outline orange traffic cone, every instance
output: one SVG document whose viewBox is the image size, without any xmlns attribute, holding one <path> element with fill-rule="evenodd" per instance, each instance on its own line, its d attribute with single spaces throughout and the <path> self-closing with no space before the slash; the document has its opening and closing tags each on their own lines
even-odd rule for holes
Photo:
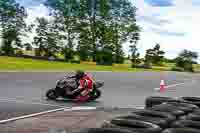
<svg viewBox="0 0 200 133">
<path fill-rule="evenodd" d="M 164 80 L 161 80 L 160 85 L 160 92 L 164 92 L 165 90 L 165 84 Z"/>
</svg>

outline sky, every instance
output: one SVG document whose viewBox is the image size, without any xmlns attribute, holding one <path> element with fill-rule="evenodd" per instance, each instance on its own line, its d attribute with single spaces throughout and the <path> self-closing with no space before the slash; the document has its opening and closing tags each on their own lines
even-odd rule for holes
<svg viewBox="0 0 200 133">
<path fill-rule="evenodd" d="M 194 51 L 200 53 L 199 34 L 200 36 L 200 0 L 130 0 L 137 8 L 136 17 L 138 26 L 142 27 L 141 33 L 141 38 L 138 43 L 138 47 L 142 57 L 144 56 L 147 49 L 152 48 L 156 43 L 160 44 L 162 49 L 166 52 L 165 57 L 172 58 L 176 57 L 181 50 L 186 49 Z M 26 22 L 30 22 L 34 20 L 34 18 L 44 16 L 48 16 L 48 11 L 46 7 L 42 5 L 43 0 L 16 0 L 28 9 L 29 16 Z M 129 44 L 124 44 L 124 50 L 128 55 Z M 199 60 L 200 62 L 200 57 Z"/>
</svg>

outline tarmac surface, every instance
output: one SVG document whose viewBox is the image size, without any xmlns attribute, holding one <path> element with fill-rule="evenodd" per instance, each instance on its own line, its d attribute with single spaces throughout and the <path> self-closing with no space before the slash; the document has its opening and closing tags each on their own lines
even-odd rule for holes
<svg viewBox="0 0 200 133">
<path fill-rule="evenodd" d="M 46 72 L 27 72 L 19 73 L 21 72 L 9 73 L 0 73 L 0 121 L 14 118 L 46 111 L 58 109 L 66 107 L 83 106 L 98 107 L 111 108 L 115 107 L 124 108 L 133 108 L 144 107 L 144 102 L 146 97 L 154 95 L 169 96 L 173 97 L 190 96 L 199 96 L 200 92 L 199 85 L 200 75 L 198 74 L 185 73 L 167 72 L 146 72 L 124 73 L 98 72 L 93 72 L 92 74 L 96 80 L 102 80 L 105 82 L 105 86 L 102 89 L 102 97 L 95 102 L 84 104 L 74 104 L 70 102 L 66 101 L 52 101 L 46 100 L 45 96 L 45 92 L 50 88 L 54 88 L 57 80 L 68 74 L 69 73 L 54 72 L 50 73 Z M 166 87 L 166 91 L 161 94 L 154 89 L 159 87 L 160 81 L 161 79 L 165 80 Z M 0 131 L 8 131 L 6 127 L 7 123 L 0 126 Z"/>
</svg>

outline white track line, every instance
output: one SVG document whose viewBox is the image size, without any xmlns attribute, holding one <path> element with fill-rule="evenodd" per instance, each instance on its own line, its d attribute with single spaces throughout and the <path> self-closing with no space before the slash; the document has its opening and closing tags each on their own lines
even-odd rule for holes
<svg viewBox="0 0 200 133">
<path fill-rule="evenodd" d="M 28 115 L 17 117 L 16 117 L 9 119 L 4 120 L 0 120 L 0 124 L 4 124 L 9 122 L 18 120 L 23 119 L 29 118 L 32 117 L 36 117 L 37 116 L 46 114 L 55 112 L 60 111 L 62 111 L 66 109 L 70 109 L 70 107 L 64 107 L 66 108 L 62 108 L 51 110 L 38 113 L 36 113 Z"/>
<path fill-rule="evenodd" d="M 5 124 L 9 122 L 15 121 L 28 118 L 34 117 L 47 114 L 50 113 L 52 113 L 60 111 L 73 111 L 88 110 L 96 110 L 97 108 L 98 107 L 93 107 L 83 106 L 81 107 L 68 107 L 56 109 L 42 112 L 38 113 L 30 114 L 31 115 L 26 115 L 18 117 L 16 117 L 9 119 L 4 120 L 0 120 L 0 124 Z"/>
<path fill-rule="evenodd" d="M 56 105 L 52 104 L 48 104 L 35 102 L 28 102 L 21 100 L 14 99 L 10 99 L 2 98 L 0 96 L 0 101 L 10 102 L 19 103 L 28 104 L 37 105 L 50 106 L 55 107 L 64 108 L 65 106 Z"/>
<path fill-rule="evenodd" d="M 78 107 L 73 107 L 68 109 L 64 109 L 64 111 L 73 111 L 86 110 L 96 110 L 97 108 L 98 107 L 94 107 L 82 106 L 76 106 Z"/>
</svg>

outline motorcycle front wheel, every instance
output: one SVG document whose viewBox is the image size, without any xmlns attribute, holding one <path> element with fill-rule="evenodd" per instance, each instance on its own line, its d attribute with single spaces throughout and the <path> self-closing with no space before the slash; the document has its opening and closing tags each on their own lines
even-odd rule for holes
<svg viewBox="0 0 200 133">
<path fill-rule="evenodd" d="M 93 101 L 99 98 L 100 98 L 101 94 L 101 91 L 97 89 L 93 92 L 92 93 L 91 97 L 90 95 L 90 100 L 88 101 Z"/>
<path fill-rule="evenodd" d="M 51 89 L 46 92 L 46 97 L 51 100 L 55 100 L 59 97 L 56 93 L 55 89 Z"/>
</svg>

